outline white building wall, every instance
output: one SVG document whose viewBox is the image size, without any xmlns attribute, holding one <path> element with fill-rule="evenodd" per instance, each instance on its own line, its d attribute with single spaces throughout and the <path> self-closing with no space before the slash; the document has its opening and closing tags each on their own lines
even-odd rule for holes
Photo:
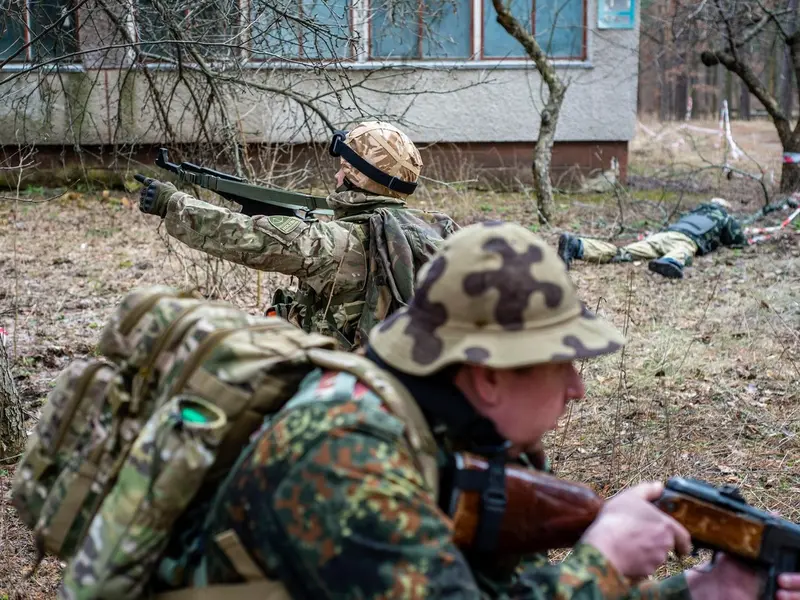
<svg viewBox="0 0 800 600">
<path fill-rule="evenodd" d="M 343 106 L 332 103 L 324 109 L 329 119 L 339 127 L 374 115 L 402 116 L 407 131 L 416 142 L 530 142 L 536 140 L 544 85 L 534 68 L 523 61 L 426 63 L 414 70 L 402 65 L 392 66 L 393 77 L 384 73 L 369 84 L 375 91 L 357 90 L 362 115 L 342 93 Z M 30 74 L 0 88 L 3 106 L 0 110 L 0 142 L 6 144 L 23 142 L 101 144 L 118 143 L 159 143 L 165 138 L 149 100 L 143 74 L 137 72 L 131 77 L 118 68 L 92 68 L 76 65 L 58 74 Z M 636 119 L 639 15 L 633 30 L 597 30 L 597 0 L 588 0 L 587 60 L 559 64 L 558 72 L 569 86 L 555 141 L 627 141 L 633 137 Z M 330 135 L 319 121 L 310 129 L 301 126 L 303 115 L 296 104 L 253 89 L 230 100 L 227 107 L 250 142 L 293 142 L 324 141 Z M 179 87 L 178 98 L 171 103 L 170 121 L 183 142 L 197 141 L 199 124 L 190 119 L 183 107 L 191 100 Z M 306 70 L 282 71 L 278 77 L 298 90 L 311 93 L 325 88 L 322 76 Z M 246 76 L 257 83 L 274 85 L 276 73 L 249 69 Z M 169 89 L 175 73 L 167 69 L 152 72 L 160 88 Z M 370 65 L 356 63 L 347 69 L 348 78 L 357 82 L 369 72 Z M 402 92 L 413 89 L 433 92 L 414 95 Z M 0 79 L 14 71 L 6 70 L 0 74 Z M 206 123 L 213 131 L 220 124 Z M 339 77 L 333 70 L 326 77 Z"/>
</svg>

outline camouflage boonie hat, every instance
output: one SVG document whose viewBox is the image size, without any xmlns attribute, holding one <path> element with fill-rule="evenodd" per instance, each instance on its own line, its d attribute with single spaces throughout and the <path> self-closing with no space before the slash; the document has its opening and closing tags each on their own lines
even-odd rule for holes
<svg viewBox="0 0 800 600">
<path fill-rule="evenodd" d="M 576 289 L 556 251 L 541 238 L 518 224 L 494 222 L 468 226 L 448 237 L 440 249 L 420 270 L 413 298 L 408 307 L 397 311 L 370 332 L 370 345 L 381 358 L 397 369 L 415 375 L 427 375 L 453 363 L 481 364 L 494 368 L 513 368 L 599 356 L 617 351 L 625 342 L 623 334 L 611 324 L 593 314 L 578 298 Z"/>
<path fill-rule="evenodd" d="M 408 136 L 396 127 L 386 122 L 370 121 L 360 124 L 348 132 L 344 142 L 358 155 L 389 175 L 411 183 L 417 181 L 423 165 L 419 152 Z M 376 194 L 396 198 L 404 198 L 409 195 L 388 188 L 375 182 L 342 159 L 342 168 L 347 179 L 356 187 Z"/>
</svg>

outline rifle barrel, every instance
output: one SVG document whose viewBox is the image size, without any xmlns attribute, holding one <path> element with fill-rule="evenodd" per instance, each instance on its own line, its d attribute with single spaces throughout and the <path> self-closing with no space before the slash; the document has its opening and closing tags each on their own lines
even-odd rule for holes
<svg viewBox="0 0 800 600">
<path fill-rule="evenodd" d="M 250 216 L 261 215 L 286 215 L 306 219 L 313 214 L 332 215 L 333 211 L 329 208 L 326 198 L 277 188 L 265 187 L 252 184 L 243 178 L 188 162 L 183 162 L 179 165 L 169 162 L 167 148 L 159 148 L 155 163 L 158 167 L 177 174 L 179 181 L 196 185 L 213 191 L 225 198 L 241 205 L 243 213 Z"/>
</svg>

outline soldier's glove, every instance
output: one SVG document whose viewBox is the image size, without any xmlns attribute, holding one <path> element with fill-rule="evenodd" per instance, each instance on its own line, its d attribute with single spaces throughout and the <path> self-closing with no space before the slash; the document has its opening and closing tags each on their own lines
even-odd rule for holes
<svg viewBox="0 0 800 600">
<path fill-rule="evenodd" d="M 159 181 L 137 173 L 134 178 L 145 186 L 141 189 L 139 207 L 141 211 L 148 214 L 157 215 L 163 218 L 166 216 L 168 202 L 170 198 L 178 189 L 172 184 Z"/>
</svg>

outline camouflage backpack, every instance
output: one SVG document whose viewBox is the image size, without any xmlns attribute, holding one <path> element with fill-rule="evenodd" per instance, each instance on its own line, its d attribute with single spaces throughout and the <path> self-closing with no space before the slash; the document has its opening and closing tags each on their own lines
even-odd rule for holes
<svg viewBox="0 0 800 600">
<path fill-rule="evenodd" d="M 41 553 L 52 553 L 67 562 L 60 598 L 138 598 L 143 594 L 169 541 L 173 527 L 197 497 L 210 497 L 266 416 L 276 413 L 295 392 L 304 376 L 318 365 L 366 360 L 335 352 L 335 340 L 319 335 L 306 333 L 282 319 L 250 315 L 227 304 L 210 302 L 161 285 L 133 292 L 124 299 L 101 334 L 97 359 L 73 361 L 58 377 L 19 466 L 12 486 L 12 500 L 24 522 L 33 530 Z"/>
</svg>

